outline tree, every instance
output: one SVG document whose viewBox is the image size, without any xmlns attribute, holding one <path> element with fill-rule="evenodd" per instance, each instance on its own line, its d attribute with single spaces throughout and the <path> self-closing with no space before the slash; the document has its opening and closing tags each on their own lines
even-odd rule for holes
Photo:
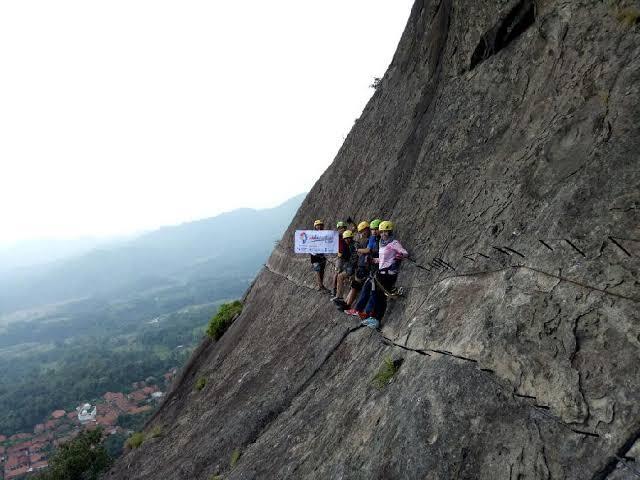
<svg viewBox="0 0 640 480">
<path fill-rule="evenodd" d="M 110 467 L 113 460 L 101 443 L 102 435 L 102 429 L 98 428 L 94 430 L 81 432 L 75 439 L 61 445 L 49 462 L 49 468 L 37 476 L 37 480 L 98 480 L 100 474 Z"/>
</svg>

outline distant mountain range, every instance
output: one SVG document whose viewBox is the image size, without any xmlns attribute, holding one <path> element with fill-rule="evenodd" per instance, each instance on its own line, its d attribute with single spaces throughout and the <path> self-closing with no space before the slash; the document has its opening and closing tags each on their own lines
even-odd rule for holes
<svg viewBox="0 0 640 480">
<path fill-rule="evenodd" d="M 134 235 L 124 237 L 84 237 L 67 239 L 49 238 L 26 240 L 10 246 L 0 246 L 0 274 L 21 268 L 26 269 L 80 255 L 99 247 L 111 247 L 128 240 L 132 239 Z"/>
<path fill-rule="evenodd" d="M 91 296 L 115 296 L 166 287 L 229 278 L 250 280 L 273 248 L 274 242 L 279 239 L 306 195 L 301 194 L 274 208 L 261 210 L 239 209 L 206 219 L 158 229 L 129 241 L 107 244 L 83 254 L 48 264 L 0 273 L 0 313 Z"/>
</svg>

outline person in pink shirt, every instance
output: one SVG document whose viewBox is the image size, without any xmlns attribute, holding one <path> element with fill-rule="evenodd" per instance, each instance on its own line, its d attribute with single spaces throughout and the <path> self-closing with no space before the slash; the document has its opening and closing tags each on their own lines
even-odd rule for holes
<svg viewBox="0 0 640 480">
<path fill-rule="evenodd" d="M 376 301 L 375 314 L 364 320 L 362 324 L 371 328 L 378 328 L 381 320 L 386 310 L 387 302 L 385 292 L 391 292 L 394 288 L 396 283 L 401 260 L 408 257 L 408 253 L 404 248 L 399 241 L 394 238 L 393 231 L 394 226 L 392 222 L 388 221 L 382 221 L 379 226 L 380 239 L 378 257 L 378 271 L 376 275 L 375 289 Z"/>
</svg>

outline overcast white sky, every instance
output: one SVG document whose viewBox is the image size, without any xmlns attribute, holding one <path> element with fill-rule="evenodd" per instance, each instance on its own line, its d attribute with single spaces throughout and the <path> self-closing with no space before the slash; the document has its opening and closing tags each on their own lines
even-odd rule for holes
<svg viewBox="0 0 640 480">
<path fill-rule="evenodd" d="M 311 187 L 330 162 L 373 91 L 368 87 L 374 76 L 381 76 L 389 65 L 414 0 L 353 0 L 193 1 L 131 0 L 91 1 L 12 0 L 0 2 L 0 244 L 35 237 L 65 237 L 120 234 L 206 217 L 239 207 L 269 208 Z"/>
</svg>

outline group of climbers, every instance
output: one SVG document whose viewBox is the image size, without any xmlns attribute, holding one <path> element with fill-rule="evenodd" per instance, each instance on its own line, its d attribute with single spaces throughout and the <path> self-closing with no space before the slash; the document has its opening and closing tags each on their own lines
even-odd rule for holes
<svg viewBox="0 0 640 480">
<path fill-rule="evenodd" d="M 337 260 L 331 293 L 333 302 L 348 315 L 358 316 L 362 320 L 362 324 L 372 328 L 378 328 L 387 306 L 387 298 L 396 294 L 395 287 L 401 260 L 409 255 L 393 234 L 394 226 L 392 222 L 375 219 L 370 222 L 363 221 L 356 225 L 350 218 L 345 222 L 337 222 L 336 227 L 339 234 Z M 319 290 L 328 294 L 329 290 L 324 285 L 324 276 L 327 259 L 324 254 L 311 254 L 312 269 L 316 272 L 316 281 Z M 324 222 L 317 219 L 314 223 L 314 230 L 324 230 Z"/>
</svg>

